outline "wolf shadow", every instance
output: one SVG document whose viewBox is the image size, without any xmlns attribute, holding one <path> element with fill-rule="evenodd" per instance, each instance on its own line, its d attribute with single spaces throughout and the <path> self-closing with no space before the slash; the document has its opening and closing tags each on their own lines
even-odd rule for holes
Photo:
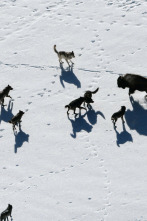
<svg viewBox="0 0 147 221">
<path fill-rule="evenodd" d="M 88 109 L 87 113 L 87 117 L 89 122 L 93 125 L 95 125 L 97 123 L 97 119 L 98 115 L 99 115 L 105 119 L 105 117 L 103 113 L 99 111 L 96 112 L 92 107 L 92 106 Z"/>
<path fill-rule="evenodd" d="M 116 133 L 116 139 L 117 137 L 116 143 L 119 148 L 121 143 L 122 144 L 123 144 L 127 142 L 133 142 L 133 138 L 132 138 L 131 134 L 126 131 L 125 125 L 123 122 L 123 131 L 119 133 L 114 125 L 114 129 Z"/>
<path fill-rule="evenodd" d="M 70 121 L 72 125 L 73 132 L 74 133 L 70 134 L 73 138 L 76 138 L 76 134 L 81 131 L 84 130 L 89 133 L 91 132 L 93 127 L 88 123 L 87 122 L 84 118 L 86 116 L 86 112 L 84 115 L 79 115 L 79 117 L 74 119 L 74 120 L 69 118 L 68 116 L 68 118 Z"/>
<path fill-rule="evenodd" d="M 136 130 L 140 135 L 144 135 L 147 136 L 147 110 L 146 110 L 136 101 L 134 101 L 134 99 L 131 95 L 130 97 L 130 101 L 132 105 L 133 109 L 134 110 L 127 110 L 125 115 L 126 121 L 128 125 L 131 130 Z"/>
<path fill-rule="evenodd" d="M 64 89 L 65 87 L 64 82 L 66 82 L 70 84 L 73 84 L 79 88 L 81 87 L 81 83 L 80 82 L 76 76 L 73 72 L 73 68 L 74 67 L 70 66 L 66 69 L 65 70 L 62 64 L 60 64 L 61 71 L 60 80 L 61 84 L 63 87 Z"/>
<path fill-rule="evenodd" d="M 15 131 L 14 130 L 15 141 L 14 148 L 14 152 L 17 153 L 17 149 L 21 147 L 22 147 L 23 143 L 25 142 L 29 142 L 29 134 L 26 134 L 26 133 L 22 131 L 21 127 L 19 127 L 19 132 Z"/>
<path fill-rule="evenodd" d="M 12 113 L 13 107 L 13 103 L 10 99 L 8 106 L 6 110 L 5 108 L 1 106 L 1 111 L 0 120 L 0 124 L 2 120 L 5 122 L 7 122 L 12 119 L 13 115 L 14 116 Z"/>
</svg>

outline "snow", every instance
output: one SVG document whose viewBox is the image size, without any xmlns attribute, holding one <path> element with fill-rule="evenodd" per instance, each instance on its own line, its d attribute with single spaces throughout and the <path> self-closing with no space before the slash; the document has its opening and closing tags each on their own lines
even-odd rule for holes
<svg viewBox="0 0 147 221">
<path fill-rule="evenodd" d="M 13 99 L 5 98 L 6 108 L 1 108 L 0 119 L 0 174 L 1 178 L 0 185 L 0 212 L 7 208 L 8 203 L 13 205 L 12 217 L 14 221 L 38 221 L 42 220 L 61 221 L 73 220 L 82 221 L 147 221 L 146 207 L 147 203 L 147 193 L 146 189 L 147 181 L 146 173 L 147 169 L 147 119 L 147 104 L 144 98 L 145 93 L 136 91 L 129 100 L 128 89 L 117 88 L 117 77 L 126 73 L 135 73 L 146 77 L 147 64 L 146 60 L 147 54 L 147 45 L 146 41 L 147 31 L 147 2 L 143 0 L 138 1 L 116 0 L 74 1 L 68 0 L 58 1 L 34 0 L 30 1 L 6 0 L 0 2 L 0 62 L 1 90 L 9 84 L 15 89 L 9 93 Z M 91 110 L 83 111 L 81 117 L 74 118 L 71 110 L 69 120 L 67 116 L 65 106 L 75 99 L 83 95 L 86 90 L 94 90 L 99 86 L 99 92 L 93 95 L 94 103 Z M 68 69 L 66 62 L 60 67 L 57 56 L 53 50 L 53 44 L 57 44 L 57 50 L 74 51 L 75 56 L 73 69 Z M 14 135 L 11 124 L 6 122 L 20 110 L 25 111 L 22 121 L 22 130 L 17 129 L 18 135 Z M 124 128 L 119 118 L 115 131 L 111 119 L 112 114 L 120 109 L 122 105 L 126 105 L 125 124 Z"/>
</svg>

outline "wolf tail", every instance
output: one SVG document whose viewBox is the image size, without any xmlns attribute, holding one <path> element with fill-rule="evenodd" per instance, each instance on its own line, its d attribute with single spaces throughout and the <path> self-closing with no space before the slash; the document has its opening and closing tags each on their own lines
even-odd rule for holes
<svg viewBox="0 0 147 221">
<path fill-rule="evenodd" d="M 56 45 L 54 45 L 54 49 L 55 53 L 59 54 L 58 53 L 58 52 L 56 48 Z"/>
<path fill-rule="evenodd" d="M 96 90 L 91 93 L 93 94 L 98 93 L 96 92 L 100 89 L 98 87 Z"/>
<path fill-rule="evenodd" d="M 69 108 L 69 105 L 66 105 L 65 108 Z"/>
</svg>

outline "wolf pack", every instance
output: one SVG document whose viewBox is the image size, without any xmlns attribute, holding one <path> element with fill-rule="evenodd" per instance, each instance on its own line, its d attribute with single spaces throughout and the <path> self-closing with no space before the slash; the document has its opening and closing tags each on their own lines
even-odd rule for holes
<svg viewBox="0 0 147 221">
<path fill-rule="evenodd" d="M 127 73 L 127 74 L 118 77 L 117 82 L 118 87 L 121 88 L 126 89 L 124 88 L 129 88 L 129 96 L 135 92 L 137 90 L 143 92 L 143 91 L 147 93 L 147 78 L 136 74 Z M 65 105 L 65 108 L 67 108 L 67 114 L 69 118 L 69 111 L 72 110 L 75 116 L 75 119 L 80 113 L 82 108 L 86 111 L 88 110 L 85 108 L 91 108 L 91 104 L 95 102 L 92 98 L 92 95 L 97 93 L 99 90 L 99 88 L 97 88 L 93 91 L 87 90 L 84 94 L 84 95 L 72 101 L 67 105 Z M 75 58 L 74 52 L 57 51 L 56 46 L 55 44 L 53 48 L 58 57 L 61 66 L 64 62 L 61 60 L 63 59 L 66 61 L 69 67 L 74 65 L 73 61 L 71 59 Z M 121 105 L 120 110 L 112 114 L 111 119 L 115 129 L 116 127 L 116 123 L 119 118 L 121 118 L 123 124 L 125 123 L 124 118 L 126 107 Z M 18 110 L 20 111 L 7 122 L 12 124 L 13 131 L 15 132 L 17 126 L 18 126 L 20 130 L 21 126 L 21 119 L 25 112 Z M 0 92 L 0 102 L 2 109 L 6 106 L 4 103 L 5 98 L 8 97 L 12 99 L 12 98 L 9 94 L 12 89 L 13 91 L 13 88 L 9 85 L 8 85 L 1 91 Z M 8 221 L 8 217 L 10 216 L 11 218 L 12 209 L 12 205 L 8 204 L 8 207 L 1 213 L 0 217 L 0 221 Z M 75 113 L 77 108 L 79 109 L 79 113 Z"/>
</svg>

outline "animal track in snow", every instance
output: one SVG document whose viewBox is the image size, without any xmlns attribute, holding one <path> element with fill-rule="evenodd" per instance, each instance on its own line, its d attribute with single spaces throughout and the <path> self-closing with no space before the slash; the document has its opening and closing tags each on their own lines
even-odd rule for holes
<svg viewBox="0 0 147 221">
<path fill-rule="evenodd" d="M 44 93 L 38 93 L 39 96 L 43 97 Z"/>
<path fill-rule="evenodd" d="M 92 43 L 95 43 L 95 40 L 91 40 Z"/>
</svg>

